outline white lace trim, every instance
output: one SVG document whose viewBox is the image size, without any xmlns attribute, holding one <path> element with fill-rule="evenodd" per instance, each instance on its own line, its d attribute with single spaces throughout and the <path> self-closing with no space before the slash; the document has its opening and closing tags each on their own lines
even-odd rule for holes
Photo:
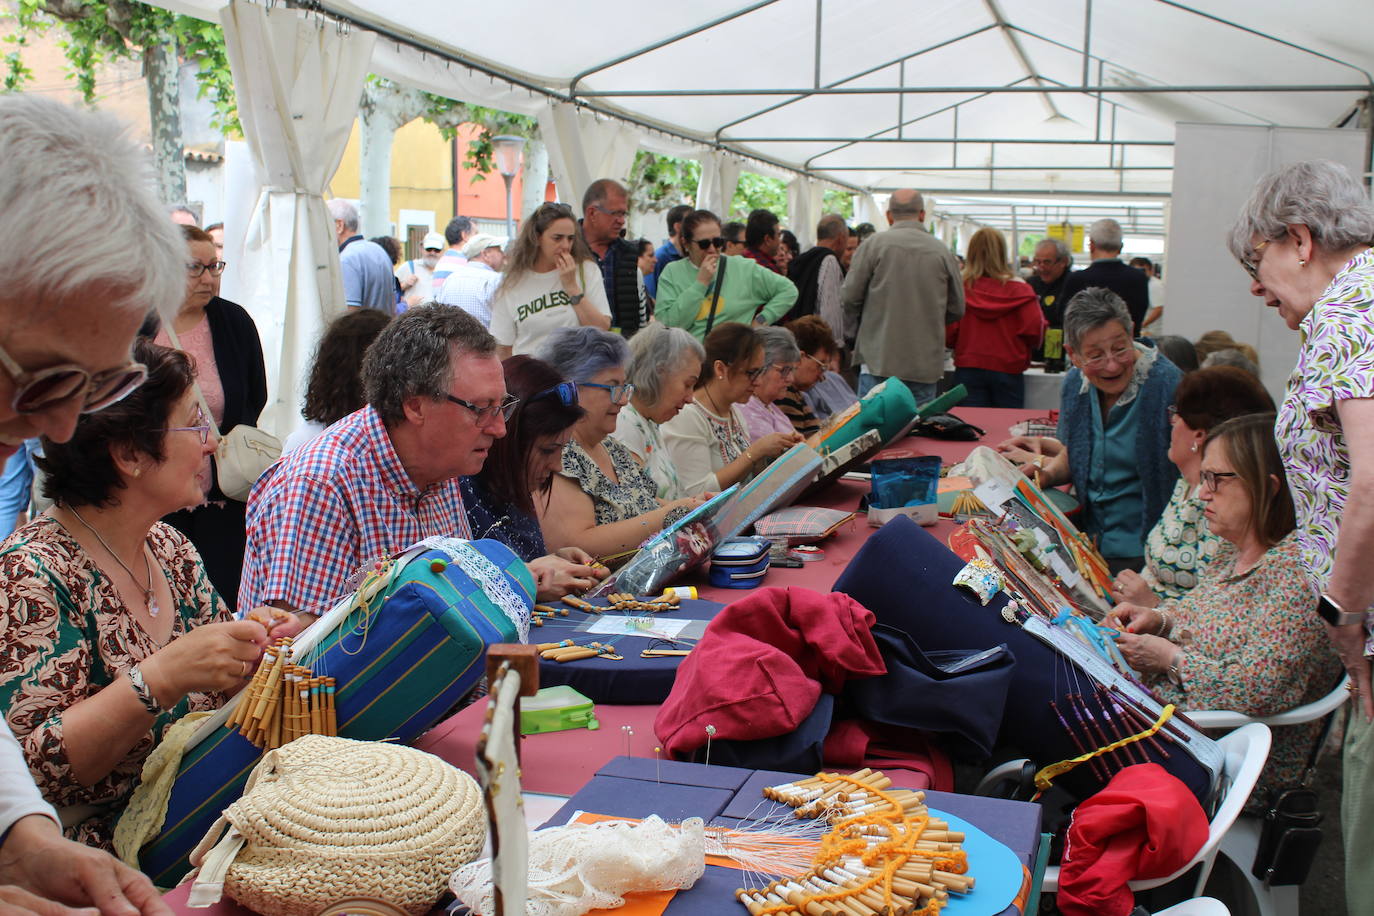
<svg viewBox="0 0 1374 916">
<path fill-rule="evenodd" d="M 515 626 L 521 643 L 528 643 L 531 608 L 525 599 L 513 589 L 503 573 L 493 562 L 478 551 L 467 541 L 462 539 L 431 536 L 419 542 L 417 546 L 437 550 L 447 555 L 465 574 L 482 587 L 483 591 L 502 611 Z"/>
</svg>

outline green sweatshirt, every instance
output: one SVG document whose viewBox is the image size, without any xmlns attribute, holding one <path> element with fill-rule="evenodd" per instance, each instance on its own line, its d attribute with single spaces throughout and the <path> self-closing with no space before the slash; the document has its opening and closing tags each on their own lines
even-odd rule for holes
<svg viewBox="0 0 1374 916">
<path fill-rule="evenodd" d="M 725 272 L 716 313 L 715 325 L 730 321 L 751 324 L 757 311 L 761 323 L 771 324 L 783 316 L 797 300 L 798 292 L 792 281 L 747 258 L 738 256 L 722 256 L 720 260 Z M 698 282 L 697 275 L 699 268 L 686 258 L 668 264 L 660 276 L 654 317 L 667 326 L 684 328 L 699 339 L 703 338 L 711 304 L 711 289 Z"/>
</svg>

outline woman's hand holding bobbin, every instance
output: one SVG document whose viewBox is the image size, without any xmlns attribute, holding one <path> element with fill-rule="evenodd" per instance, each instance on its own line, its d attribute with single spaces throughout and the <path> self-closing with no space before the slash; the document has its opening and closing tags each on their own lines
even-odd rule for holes
<svg viewBox="0 0 1374 916">
<path fill-rule="evenodd" d="M 163 707 L 170 708 L 191 692 L 229 692 L 240 688 L 252 674 L 268 641 L 267 629 L 257 620 L 245 619 L 201 625 L 179 637 L 141 663 L 139 667 L 147 684 Z"/>
</svg>

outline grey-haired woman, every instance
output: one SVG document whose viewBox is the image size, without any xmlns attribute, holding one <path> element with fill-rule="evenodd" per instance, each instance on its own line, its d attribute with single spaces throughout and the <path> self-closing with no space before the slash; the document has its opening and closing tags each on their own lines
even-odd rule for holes
<svg viewBox="0 0 1374 916">
<path fill-rule="evenodd" d="M 621 336 L 591 327 L 561 328 L 549 334 L 540 352 L 541 358 L 578 385 L 579 404 L 587 412 L 573 427 L 571 439 L 564 451 L 562 471 L 554 477 L 549 499 L 540 511 L 540 524 L 548 548 L 578 547 L 597 557 L 610 557 L 633 549 L 675 517 L 703 502 L 698 496 L 666 501 L 658 499 L 656 483 L 626 447 L 612 437 L 621 411 L 635 391 L 625 377 L 630 348 Z"/>
<path fill-rule="evenodd" d="M 655 481 L 659 499 L 673 500 L 688 495 L 663 439 L 661 425 L 676 416 L 693 398 L 705 353 L 702 343 L 682 328 L 668 328 L 655 321 L 639 331 L 629 342 L 630 358 L 627 375 L 634 390 L 629 402 L 618 413 L 614 437 L 630 451 Z"/>
</svg>

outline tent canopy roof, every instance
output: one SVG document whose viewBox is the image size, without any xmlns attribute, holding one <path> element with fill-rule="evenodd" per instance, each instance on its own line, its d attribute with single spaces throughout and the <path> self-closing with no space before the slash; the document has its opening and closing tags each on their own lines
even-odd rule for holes
<svg viewBox="0 0 1374 916">
<path fill-rule="evenodd" d="M 1250 0 L 1076 0 L 1068 5 L 1050 0 L 773 0 L 714 0 L 634 7 L 602 0 L 567 5 L 541 0 L 508 0 L 463 16 L 448 0 L 321 0 L 309 8 L 380 33 L 372 68 L 381 75 L 464 101 L 530 113 L 557 98 L 665 131 L 646 146 L 682 153 L 698 142 L 854 188 L 877 190 L 914 186 L 940 193 L 1063 193 L 1144 198 L 1167 195 L 1171 186 L 1174 126 L 1179 121 L 1303 127 L 1358 126 L 1357 109 L 1374 91 L 1374 44 L 1367 43 L 1368 0 L 1324 0 L 1301 9 Z M 154 0 L 185 12 L 215 19 L 222 0 Z"/>
</svg>

